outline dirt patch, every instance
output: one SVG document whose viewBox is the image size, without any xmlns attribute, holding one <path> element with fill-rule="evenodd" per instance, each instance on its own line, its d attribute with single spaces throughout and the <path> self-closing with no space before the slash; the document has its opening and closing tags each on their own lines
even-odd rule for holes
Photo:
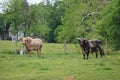
<svg viewBox="0 0 120 80">
<path fill-rule="evenodd" d="M 71 76 L 67 77 L 62 80 L 73 80 L 75 79 Z"/>
</svg>

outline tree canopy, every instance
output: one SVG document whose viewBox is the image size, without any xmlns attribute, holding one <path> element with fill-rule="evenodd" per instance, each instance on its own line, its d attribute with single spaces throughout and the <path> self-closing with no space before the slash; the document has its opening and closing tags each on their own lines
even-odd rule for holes
<svg viewBox="0 0 120 80">
<path fill-rule="evenodd" d="M 28 0 L 20 0 L 22 1 L 16 0 L 9 0 L 4 6 L 2 13 L 0 15 L 0 36 L 4 37 L 8 37 L 6 33 L 9 29 L 10 28 L 12 29 L 12 33 L 17 34 L 17 32 L 21 31 L 27 36 L 39 37 L 43 39 L 47 42 L 62 42 L 65 40 L 70 43 L 76 42 L 76 38 L 79 37 L 84 37 L 90 39 L 96 38 L 100 39 L 104 41 L 107 40 L 113 48 L 118 49 L 120 48 L 119 46 L 120 44 L 119 39 L 120 41 L 120 32 L 119 34 L 120 28 L 120 20 L 119 22 L 120 16 L 120 9 L 119 4 L 120 6 L 120 1 L 118 0 L 54 0 L 52 4 L 50 1 L 52 0 L 44 0 L 38 4 L 36 4 L 28 5 L 30 4 L 26 1 Z"/>
<path fill-rule="evenodd" d="M 120 35 L 119 37 L 120 33 L 120 20 L 119 22 L 120 16 L 120 9 L 119 4 L 120 6 L 120 1 L 119 0 L 113 1 L 115 0 L 111 1 L 109 5 L 106 7 L 101 15 L 102 16 L 100 20 L 98 21 L 97 25 L 99 26 L 98 29 L 100 31 L 98 31 L 101 36 L 109 41 L 113 48 L 118 49 L 120 49 L 120 45 L 119 47 L 120 43 L 119 39 L 120 41 Z"/>
</svg>

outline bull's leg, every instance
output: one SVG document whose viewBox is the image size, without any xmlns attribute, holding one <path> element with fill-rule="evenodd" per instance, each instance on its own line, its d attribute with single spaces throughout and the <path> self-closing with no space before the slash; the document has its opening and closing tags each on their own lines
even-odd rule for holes
<svg viewBox="0 0 120 80">
<path fill-rule="evenodd" d="M 28 49 L 27 51 L 26 49 L 24 54 L 28 55 L 26 54 L 28 54 Z"/>
<path fill-rule="evenodd" d="M 98 53 L 96 51 L 96 59 L 98 57 Z"/>
<path fill-rule="evenodd" d="M 83 58 L 85 61 L 85 54 L 83 54 Z"/>
<path fill-rule="evenodd" d="M 87 52 L 87 59 L 88 61 L 89 53 L 89 52 Z"/>
<path fill-rule="evenodd" d="M 104 55 L 105 57 L 104 51 L 101 47 L 101 53 L 100 51 L 101 59 Z"/>
<path fill-rule="evenodd" d="M 28 50 L 29 57 L 31 57 L 31 50 Z"/>
<path fill-rule="evenodd" d="M 98 56 L 98 50 L 95 51 L 96 55 L 96 60 Z"/>
<path fill-rule="evenodd" d="M 42 47 L 40 47 L 40 57 L 42 53 L 41 51 Z"/>
<path fill-rule="evenodd" d="M 101 59 L 103 55 L 100 51 Z"/>
<path fill-rule="evenodd" d="M 102 56 L 104 56 L 104 52 L 101 46 L 98 46 L 98 48 L 102 59 Z"/>
<path fill-rule="evenodd" d="M 41 55 L 41 47 L 37 50 L 38 56 L 39 58 Z"/>
<path fill-rule="evenodd" d="M 28 56 L 28 50 L 26 50 L 25 53 L 26 56 Z"/>
<path fill-rule="evenodd" d="M 37 49 L 38 57 L 40 57 L 40 51 L 38 50 Z"/>
</svg>

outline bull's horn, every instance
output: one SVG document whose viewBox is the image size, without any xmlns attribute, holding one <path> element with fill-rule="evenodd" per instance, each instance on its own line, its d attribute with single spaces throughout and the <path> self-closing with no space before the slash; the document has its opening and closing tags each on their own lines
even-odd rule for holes
<svg viewBox="0 0 120 80">
<path fill-rule="evenodd" d="M 77 38 L 77 40 L 80 40 L 80 38 Z"/>
</svg>

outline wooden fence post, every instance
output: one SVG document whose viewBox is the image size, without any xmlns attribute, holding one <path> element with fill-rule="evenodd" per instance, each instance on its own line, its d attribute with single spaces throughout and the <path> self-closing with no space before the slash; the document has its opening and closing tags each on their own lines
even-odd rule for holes
<svg viewBox="0 0 120 80">
<path fill-rule="evenodd" d="M 64 53 L 66 54 L 67 47 L 66 44 L 66 40 L 64 40 Z"/>
</svg>

